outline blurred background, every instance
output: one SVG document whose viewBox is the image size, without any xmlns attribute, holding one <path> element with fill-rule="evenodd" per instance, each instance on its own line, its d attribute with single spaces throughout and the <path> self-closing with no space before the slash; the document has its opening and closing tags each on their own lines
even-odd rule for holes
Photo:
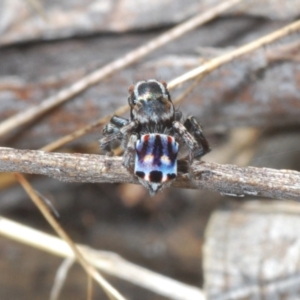
<svg viewBox="0 0 300 300">
<path fill-rule="evenodd" d="M 60 214 L 60 222 L 75 241 L 98 249 L 112 251 L 135 263 L 188 284 L 203 288 L 209 299 L 300 299 L 300 224 L 298 203 L 249 197 L 239 198 L 226 197 L 213 192 L 170 188 L 152 198 L 140 185 L 85 184 L 63 183 L 46 177 L 29 176 L 35 189 L 50 199 Z M 162 1 L 73 0 L 53 1 L 31 0 L 0 0 L 0 122 L 13 115 L 34 106 L 98 68 L 122 56 L 174 26 L 223 2 L 214 0 Z M 238 165 L 300 170 L 299 146 L 300 142 L 300 34 L 293 34 L 279 41 L 233 61 L 208 75 L 199 84 L 178 106 L 185 116 L 194 115 L 201 124 L 213 150 L 203 160 Z M 246 0 L 217 18 L 159 49 L 132 65 L 114 74 L 29 124 L 15 129 L 0 137 L 0 146 L 22 149 L 38 149 L 53 141 L 113 112 L 119 107 L 126 104 L 128 87 L 140 80 L 154 78 L 167 82 L 216 56 L 223 54 L 284 26 L 297 19 L 300 14 L 300 0 L 288 1 L 262 1 Z M 2 237 L 0 241 L 0 299 L 48 299 L 56 272 L 62 259 Z M 45 232 L 54 233 L 11 174 L 0 174 L 0 210 L 2 215 Z M 87 276 L 79 266 L 73 266 L 59 299 L 86 299 Z M 91 132 L 55 151 L 90 153 L 101 153 L 97 142 L 101 136 L 101 126 Z M 107 278 L 129 299 L 168 299 L 152 292 L 112 277 Z M 170 91 L 175 100 L 190 83 Z M 105 299 L 99 287 L 95 285 L 95 299 Z"/>
</svg>

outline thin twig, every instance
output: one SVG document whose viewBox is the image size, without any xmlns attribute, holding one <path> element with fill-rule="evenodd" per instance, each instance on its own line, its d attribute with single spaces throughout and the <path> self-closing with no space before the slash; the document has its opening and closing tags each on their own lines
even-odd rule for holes
<svg viewBox="0 0 300 300">
<path fill-rule="evenodd" d="M 86 272 L 96 280 L 100 285 L 111 300 L 125 300 L 125 298 L 113 287 L 107 282 L 93 266 L 88 263 L 80 251 L 71 239 L 59 224 L 49 211 L 48 208 L 42 200 L 40 199 L 24 176 L 20 174 L 15 174 L 15 175 L 22 186 L 48 222 L 60 237 L 66 241 L 66 242 L 72 250 L 76 258 Z"/>
<path fill-rule="evenodd" d="M 242 196 L 247 195 L 269 197 L 279 199 L 287 199 L 300 200 L 300 173 L 292 170 L 280 170 L 264 168 L 248 167 L 239 167 L 232 165 L 223 165 L 198 161 L 195 161 L 190 169 L 191 177 L 187 174 L 179 175 L 177 180 L 173 182 L 173 187 L 206 189 L 218 192 L 225 195 L 238 196 Z M 110 157 L 98 155 L 82 154 L 49 153 L 41 151 L 29 150 L 18 150 L 7 148 L 0 148 L 0 172 L 20 172 L 32 174 L 40 174 L 49 176 L 62 181 L 71 182 L 102 182 L 115 183 L 120 182 L 137 183 L 136 178 L 127 172 L 127 170 L 122 166 L 121 157 Z"/>
<path fill-rule="evenodd" d="M 85 259 L 91 264 L 102 271 L 114 276 L 121 278 L 127 281 L 145 288 L 163 296 L 176 300 L 191 300 L 189 299 L 205 300 L 204 294 L 199 288 L 182 283 L 134 264 L 111 252 L 97 250 L 77 245 L 77 246 L 84 255 Z M 66 242 L 56 237 L 3 217 L 0 217 L 0 234 L 14 240 L 58 256 L 66 258 L 74 258 L 72 251 Z"/>
<path fill-rule="evenodd" d="M 32 121 L 43 114 L 73 97 L 81 93 L 89 87 L 98 83 L 103 79 L 117 71 L 135 62 L 157 49 L 201 25 L 215 18 L 223 12 L 235 5 L 241 2 L 241 0 L 228 0 L 210 9 L 203 13 L 203 12 L 183 23 L 164 33 L 138 48 L 131 51 L 124 56 L 110 63 L 86 76 L 65 89 L 62 90 L 55 95 L 48 98 L 37 105 L 19 113 L 7 119 L 0 124 L 0 136 L 2 136 L 13 129 Z"/>
</svg>

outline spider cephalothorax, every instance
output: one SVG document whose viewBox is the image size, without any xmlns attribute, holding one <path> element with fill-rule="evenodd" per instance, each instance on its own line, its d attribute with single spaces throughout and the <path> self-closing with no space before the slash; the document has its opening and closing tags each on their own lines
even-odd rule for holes
<svg viewBox="0 0 300 300">
<path fill-rule="evenodd" d="M 166 83 L 157 81 L 152 79 L 152 80 L 138 82 L 136 85 L 129 88 L 129 95 L 128 100 L 131 110 L 131 119 L 138 121 L 142 125 L 156 124 L 160 124 L 160 122 L 165 122 L 170 125 L 174 119 L 175 110 L 168 91 L 166 87 Z"/>
<path fill-rule="evenodd" d="M 128 100 L 130 108 L 130 120 L 125 119 L 117 116 L 113 116 L 110 122 L 104 127 L 103 132 L 104 137 L 100 141 L 101 148 L 110 152 L 111 144 L 116 140 L 120 140 L 124 148 L 123 160 L 123 164 L 130 172 L 134 174 L 143 185 L 148 189 L 150 194 L 154 195 L 160 190 L 169 185 L 177 176 L 177 155 L 182 145 L 189 149 L 189 161 L 191 164 L 194 158 L 199 158 L 210 151 L 208 143 L 204 136 L 200 125 L 193 116 L 187 118 L 183 124 L 180 121 L 182 115 L 179 111 L 175 111 L 166 83 L 152 79 L 145 81 L 140 81 L 136 85 L 129 88 L 129 95 Z"/>
</svg>

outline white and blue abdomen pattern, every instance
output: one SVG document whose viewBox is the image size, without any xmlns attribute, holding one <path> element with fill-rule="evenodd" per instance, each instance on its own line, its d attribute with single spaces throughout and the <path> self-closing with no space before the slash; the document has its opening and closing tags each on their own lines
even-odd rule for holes
<svg viewBox="0 0 300 300">
<path fill-rule="evenodd" d="M 146 181 L 146 184 L 151 186 L 153 182 L 153 190 L 159 189 L 161 185 L 176 178 L 177 174 L 177 164 L 178 144 L 172 136 L 161 134 L 153 133 L 149 134 L 142 135 L 140 139 L 136 143 L 136 148 L 135 167 L 134 171 L 135 175 L 139 177 L 142 181 Z"/>
</svg>

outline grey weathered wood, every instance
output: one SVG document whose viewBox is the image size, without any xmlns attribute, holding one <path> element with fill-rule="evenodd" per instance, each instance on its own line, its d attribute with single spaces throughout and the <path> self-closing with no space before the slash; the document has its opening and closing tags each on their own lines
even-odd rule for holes
<svg viewBox="0 0 300 300">
<path fill-rule="evenodd" d="M 242 168 L 234 165 L 224 165 L 199 161 L 195 161 L 191 167 L 190 171 L 192 178 L 187 174 L 180 175 L 172 185 L 176 187 L 206 189 L 219 192 L 226 195 L 237 196 L 253 195 L 281 199 L 289 199 L 300 200 L 300 172 L 289 170 L 280 170 L 264 168 L 246 167 Z M 137 180 L 121 165 L 121 157 L 110 157 L 98 155 L 84 154 L 49 153 L 41 151 L 29 150 L 19 150 L 8 148 L 0 148 L 0 172 L 17 172 L 46 175 L 63 181 L 72 182 L 102 182 L 115 183 L 120 182 L 137 183 Z"/>
<path fill-rule="evenodd" d="M 220 209 L 212 215 L 207 228 L 204 249 L 204 270 L 205 282 L 204 289 L 208 299 L 213 300 L 256 299 L 274 300 L 285 299 L 295 300 L 299 299 L 300 289 L 299 263 L 300 257 L 300 221 L 299 216 L 300 208 L 297 203 L 272 201 L 267 203 L 260 201 L 252 201 L 237 205 L 227 205 L 226 209 Z"/>
<path fill-rule="evenodd" d="M 1 0 L 0 20 L 1 18 L 0 29 L 1 34 L 0 41 L 0 46 L 31 40 L 49 40 L 76 36 L 89 35 L 101 32 L 125 32 L 146 29 L 157 28 L 181 22 L 197 13 L 205 10 L 209 7 L 213 7 L 225 1 L 215 0 L 203 0 L 173 1 L 171 5 L 167 0 L 150 3 L 146 2 L 139 2 L 138 6 L 135 0 L 116 1 L 100 2 L 96 0 L 86 0 L 83 6 L 82 1 L 74 0 L 67 0 L 56 2 L 41 2 L 41 10 L 31 6 L 31 2 L 21 1 L 7 1 Z M 264 0 L 264 5 L 257 5 L 256 0 L 245 0 L 243 3 L 227 12 L 226 15 L 255 16 L 261 16 L 267 18 L 286 20 L 292 20 L 299 15 L 300 0 L 293 0 L 292 5 L 287 1 Z"/>
</svg>

